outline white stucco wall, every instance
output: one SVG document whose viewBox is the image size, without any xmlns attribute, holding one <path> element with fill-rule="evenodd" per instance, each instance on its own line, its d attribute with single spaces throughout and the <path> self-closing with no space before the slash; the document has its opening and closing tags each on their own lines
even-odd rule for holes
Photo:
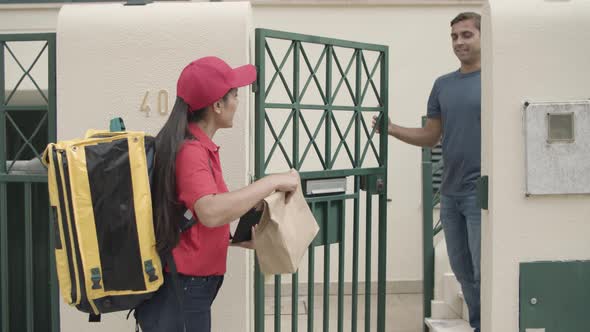
<svg viewBox="0 0 590 332">
<path fill-rule="evenodd" d="M 128 129 L 143 130 L 155 135 L 168 117 L 158 113 L 157 97 L 160 90 L 168 90 L 168 104 L 171 109 L 175 99 L 177 78 L 184 66 L 194 59 L 207 55 L 218 55 L 234 66 L 250 63 L 249 47 L 251 10 L 248 2 L 236 3 L 159 3 L 146 6 L 124 6 L 120 4 L 74 5 L 64 6 L 59 15 L 57 31 L 57 87 L 58 139 L 82 136 L 87 128 L 108 128 L 108 121 L 113 117 L 122 116 Z M 247 331 L 250 324 L 251 292 L 252 291 L 250 251 L 232 248 L 229 253 L 228 268 L 224 285 L 213 307 L 213 331 Z M 240 104 L 231 130 L 220 130 L 213 139 L 220 147 L 225 180 L 231 191 L 247 184 L 248 145 L 244 137 L 248 137 L 248 115 L 250 91 L 244 89 L 239 92 Z M 106 314 L 104 324 L 86 324 L 86 318 L 73 308 L 62 306 L 62 331 L 132 330 L 134 320 L 124 321 L 124 313 Z M 139 110 L 147 90 L 151 112 L 149 116 Z"/>
<path fill-rule="evenodd" d="M 590 2 L 582 0 L 559 1 L 525 0 L 516 1 L 492 0 L 484 12 L 482 88 L 482 116 L 483 132 L 482 173 L 490 176 L 489 212 L 483 212 L 482 267 L 482 331 L 518 331 L 519 291 L 519 263 L 540 260 L 579 260 L 590 259 L 589 224 L 590 207 L 588 195 L 557 195 L 542 197 L 525 197 L 524 156 L 524 141 L 522 131 L 522 103 L 525 99 L 543 101 L 563 101 L 587 99 L 589 95 L 590 78 Z"/>
</svg>

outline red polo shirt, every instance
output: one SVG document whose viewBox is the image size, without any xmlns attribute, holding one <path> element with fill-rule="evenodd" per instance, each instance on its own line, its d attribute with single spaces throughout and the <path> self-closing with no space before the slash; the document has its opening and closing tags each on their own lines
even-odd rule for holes
<svg viewBox="0 0 590 332">
<path fill-rule="evenodd" d="M 200 276 L 223 275 L 226 270 L 226 261 L 229 242 L 229 225 L 212 228 L 207 227 L 200 223 L 194 210 L 194 203 L 204 196 L 228 192 L 227 186 L 224 181 L 221 169 L 219 154 L 219 148 L 202 130 L 197 124 L 189 124 L 189 130 L 197 140 L 186 140 L 178 152 L 176 159 L 176 184 L 179 201 L 192 211 L 197 223 L 181 234 L 179 243 L 173 251 L 173 255 L 177 266 L 178 273 L 193 276 Z"/>
</svg>

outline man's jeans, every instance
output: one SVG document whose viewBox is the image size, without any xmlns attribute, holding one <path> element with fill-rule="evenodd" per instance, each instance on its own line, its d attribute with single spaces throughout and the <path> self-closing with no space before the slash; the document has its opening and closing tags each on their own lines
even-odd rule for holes
<svg viewBox="0 0 590 332">
<path fill-rule="evenodd" d="M 453 271 L 462 288 L 463 294 L 469 310 L 469 316 L 470 324 L 476 331 L 480 331 L 480 263 L 481 241 L 481 211 L 478 203 L 476 194 L 471 194 L 466 196 L 452 196 L 442 195 L 441 200 L 441 209 L 440 214 L 443 227 L 450 264 Z"/>
</svg>

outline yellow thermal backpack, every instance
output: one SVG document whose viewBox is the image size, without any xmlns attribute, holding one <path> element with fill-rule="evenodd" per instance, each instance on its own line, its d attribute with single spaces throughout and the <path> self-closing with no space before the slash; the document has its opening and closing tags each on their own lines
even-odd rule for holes
<svg viewBox="0 0 590 332">
<path fill-rule="evenodd" d="M 100 314 L 131 309 L 150 297 L 163 284 L 162 263 L 157 251 L 152 212 L 150 181 L 155 152 L 155 139 L 141 132 L 125 131 L 112 132 L 89 130 L 84 138 L 48 144 L 42 159 L 48 168 L 48 187 L 56 237 L 55 254 L 60 289 L 64 300 L 81 311 L 90 313 L 91 320 L 100 320 Z"/>
</svg>

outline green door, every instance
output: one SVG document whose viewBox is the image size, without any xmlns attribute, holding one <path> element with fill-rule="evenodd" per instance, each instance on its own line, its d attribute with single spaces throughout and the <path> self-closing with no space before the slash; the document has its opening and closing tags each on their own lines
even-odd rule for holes
<svg viewBox="0 0 590 332">
<path fill-rule="evenodd" d="M 55 34 L 14 34 L 0 36 L 0 268 L 0 331 L 59 331 L 59 313 L 58 290 L 53 249 L 53 224 L 50 219 L 46 172 L 40 161 L 40 156 L 48 142 L 55 141 L 56 136 L 55 67 Z"/>
<path fill-rule="evenodd" d="M 320 226 L 320 230 L 298 272 L 290 276 L 274 275 L 274 306 L 274 311 L 265 313 L 265 278 L 256 266 L 255 287 L 255 332 L 268 330 L 277 331 L 386 331 L 385 323 L 387 223 L 387 135 L 379 135 L 371 128 L 371 117 L 376 116 L 382 132 L 386 132 L 388 107 L 388 47 L 384 46 L 262 29 L 256 29 L 256 64 L 259 76 L 255 89 L 255 178 L 292 168 L 299 170 L 307 201 Z M 289 313 L 281 312 L 284 298 L 292 306 Z M 272 324 L 265 325 L 265 316 L 273 315 Z M 371 301 L 371 294 L 376 294 L 377 301 Z"/>
</svg>

